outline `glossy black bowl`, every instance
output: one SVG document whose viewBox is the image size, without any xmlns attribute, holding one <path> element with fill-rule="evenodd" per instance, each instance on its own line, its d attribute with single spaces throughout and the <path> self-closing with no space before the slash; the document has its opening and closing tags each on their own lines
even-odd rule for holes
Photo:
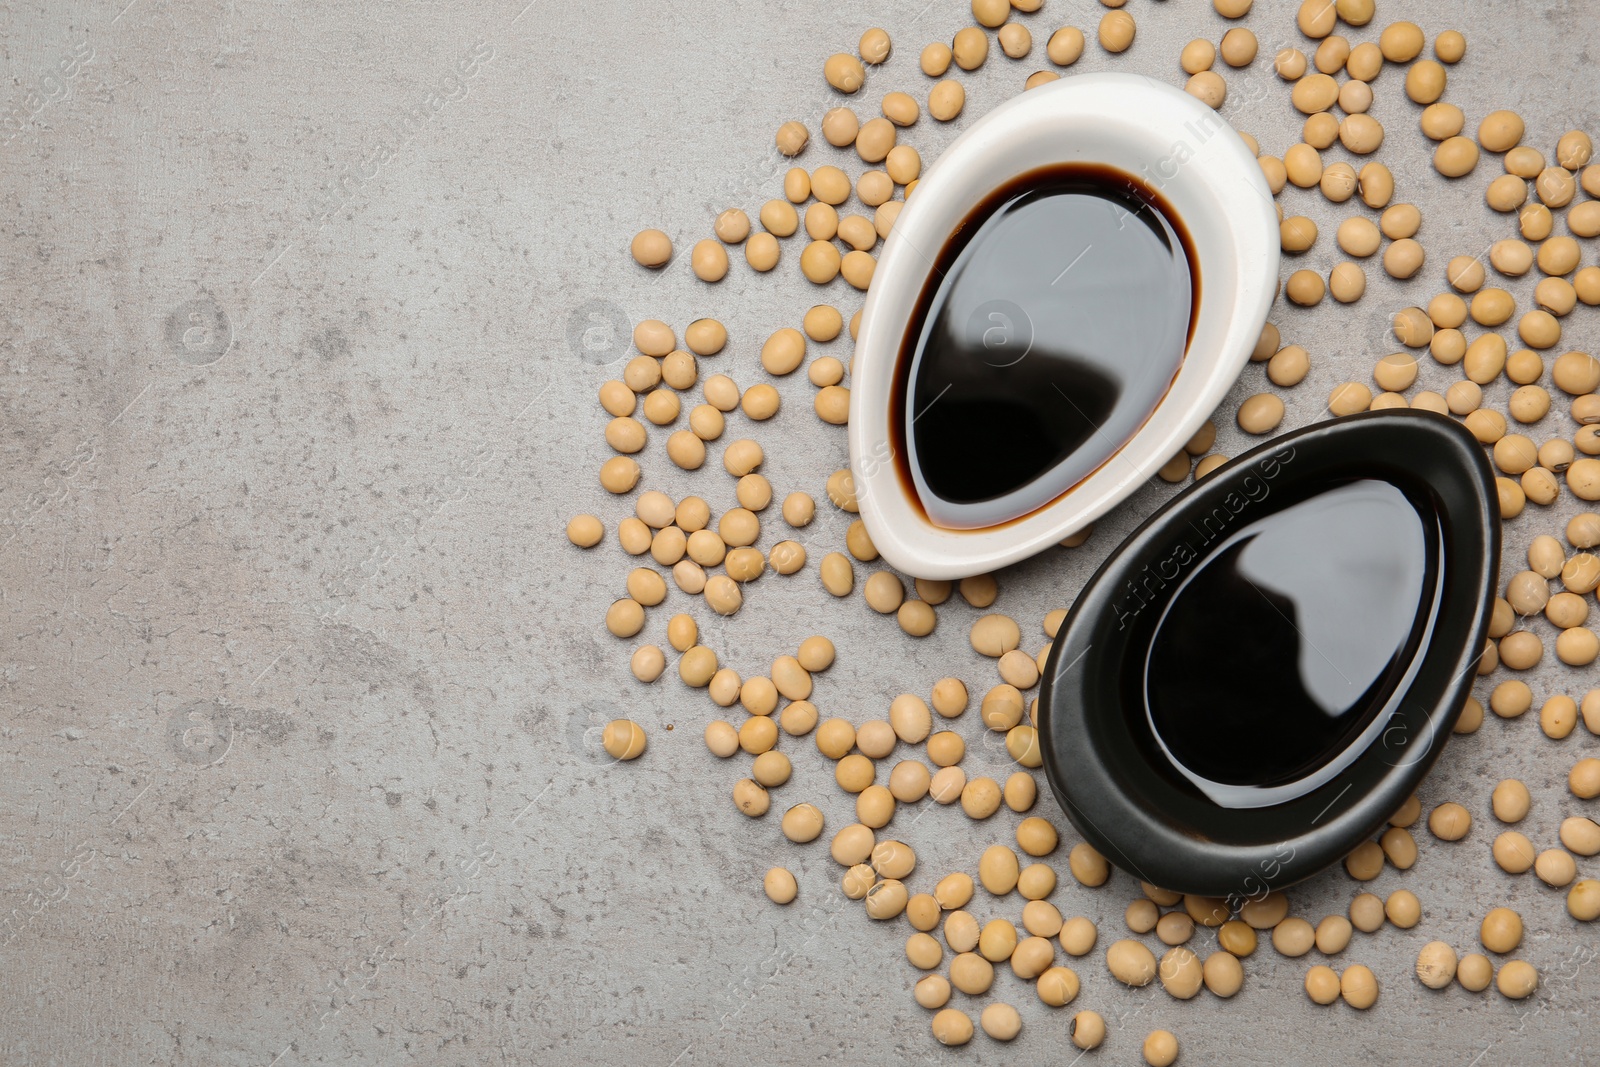
<svg viewBox="0 0 1600 1067">
<path fill-rule="evenodd" d="M 1115 865 L 1156 887 L 1241 901 L 1304 879 L 1350 853 L 1402 805 L 1437 759 L 1469 695 L 1486 639 L 1498 579 L 1501 526 L 1494 480 L 1482 447 L 1458 422 L 1433 413 L 1402 409 L 1344 417 L 1286 434 L 1231 461 L 1175 497 L 1132 534 L 1098 570 L 1077 598 L 1047 660 L 1038 724 L 1045 769 L 1056 796 L 1080 833 Z M 1401 490 L 1422 515 L 1432 510 L 1438 546 L 1433 626 L 1409 685 L 1390 690 L 1384 727 L 1332 779 L 1280 803 L 1256 807 L 1223 807 L 1193 785 L 1161 755 L 1143 697 L 1143 664 L 1159 619 L 1182 583 L 1138 581 L 1179 556 L 1192 574 L 1215 546 L 1192 549 L 1199 523 L 1222 521 L 1243 528 L 1332 486 L 1359 479 L 1385 480 Z"/>
</svg>

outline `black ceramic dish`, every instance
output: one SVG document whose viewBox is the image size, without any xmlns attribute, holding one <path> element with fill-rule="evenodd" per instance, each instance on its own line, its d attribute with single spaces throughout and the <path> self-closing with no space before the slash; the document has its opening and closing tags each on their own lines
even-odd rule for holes
<svg viewBox="0 0 1600 1067">
<path fill-rule="evenodd" d="M 1493 476 L 1480 444 L 1454 420 L 1427 412 L 1400 410 L 1348 416 L 1282 436 L 1229 462 L 1173 499 L 1130 536 L 1093 576 L 1078 597 L 1047 661 L 1038 722 L 1044 764 L 1053 789 L 1072 823 L 1111 863 L 1152 884 L 1173 890 L 1242 900 L 1305 879 L 1366 841 L 1415 789 L 1444 746 L 1474 681 L 1498 581 L 1500 524 Z M 1266 521 L 1351 483 L 1374 487 L 1414 507 L 1417 545 L 1427 544 L 1426 570 L 1419 569 L 1417 628 L 1396 654 L 1398 667 L 1376 676 L 1368 712 L 1353 715 L 1341 750 L 1288 785 L 1241 804 L 1210 790 L 1173 756 L 1147 708 L 1147 657 L 1159 627 L 1194 575 Z M 1220 627 L 1206 636 L 1225 657 L 1236 634 Z M 1248 750 L 1252 737 L 1233 738 Z M 1251 721 L 1265 721 L 1258 705 Z"/>
</svg>

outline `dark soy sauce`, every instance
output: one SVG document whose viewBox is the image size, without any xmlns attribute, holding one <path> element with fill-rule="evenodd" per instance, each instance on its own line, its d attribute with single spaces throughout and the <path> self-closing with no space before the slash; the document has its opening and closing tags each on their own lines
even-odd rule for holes
<svg viewBox="0 0 1600 1067">
<path fill-rule="evenodd" d="M 1144 669 L 1145 702 L 1151 728 L 1174 767 L 1213 800 L 1227 807 L 1257 807 L 1303 793 L 1337 774 L 1388 722 L 1387 707 L 1410 684 L 1437 610 L 1439 528 L 1431 510 L 1420 509 L 1388 481 L 1358 480 L 1331 487 L 1240 529 L 1205 555 L 1173 595 L 1156 627 Z"/>
<path fill-rule="evenodd" d="M 900 409 L 891 418 L 910 446 L 909 474 L 930 520 L 947 527 L 972 528 L 1011 521 L 1052 501 L 1100 467 L 1140 429 L 1167 392 L 1183 360 L 1198 299 L 1198 274 L 1187 233 L 1156 192 L 1130 175 L 1102 166 L 1062 165 L 1030 171 L 990 194 L 943 247 L 905 336 L 910 365 Z"/>
</svg>

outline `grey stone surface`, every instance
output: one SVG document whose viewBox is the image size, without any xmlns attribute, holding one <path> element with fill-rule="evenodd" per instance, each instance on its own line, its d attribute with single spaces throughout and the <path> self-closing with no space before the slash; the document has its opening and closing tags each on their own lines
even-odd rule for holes
<svg viewBox="0 0 1600 1067">
<path fill-rule="evenodd" d="M 597 489 L 604 420 L 593 392 L 619 371 L 633 320 L 722 317 L 734 341 L 701 369 L 756 381 L 758 341 L 820 299 L 859 306 L 841 282 L 821 294 L 798 277 L 793 240 L 778 271 L 702 286 L 681 262 L 649 275 L 625 257 L 633 231 L 659 224 L 686 249 L 724 205 L 754 208 L 780 190 L 772 130 L 831 105 L 819 66 L 873 23 L 889 28 L 898 48 L 860 97 L 865 109 L 892 87 L 926 94 L 916 53 L 967 22 L 964 1 L 775 3 L 212 5 L 118 1 L 0 6 L 7 125 L 0 132 L 0 347 L 6 360 L 0 435 L 0 1064 L 294 1064 L 1060 1062 L 1067 1024 L 1007 973 L 996 984 L 1026 1019 L 1020 1043 L 939 1050 L 911 996 L 902 925 L 873 925 L 839 896 L 826 846 L 794 847 L 727 800 L 744 761 L 716 762 L 699 738 L 719 709 L 672 677 L 640 686 L 600 621 L 630 565 L 612 535 L 629 504 Z M 1536 800 L 1522 831 L 1544 848 L 1576 802 L 1563 777 L 1593 736 L 1547 741 L 1532 714 L 1454 741 L 1421 799 L 1467 803 L 1478 825 L 1455 846 L 1419 834 L 1421 862 L 1370 887 L 1416 891 L 1426 915 L 1417 929 L 1361 936 L 1334 965 L 1369 964 L 1384 988 L 1372 1012 L 1310 1006 L 1299 987 L 1309 964 L 1260 950 L 1233 1002 L 1113 989 L 1098 955 L 1083 961 L 1080 1005 L 1106 1013 L 1113 1035 L 1094 1059 L 1131 1064 L 1148 1029 L 1174 1029 L 1189 1063 L 1400 1062 L 1448 1066 L 1593 1062 L 1597 934 L 1567 919 L 1559 892 L 1492 867 L 1488 790 L 1506 775 L 1528 780 Z M 747 676 L 816 631 L 842 647 L 815 695 L 824 712 L 862 721 L 952 671 L 980 692 L 994 678 L 964 637 L 973 611 L 947 605 L 935 636 L 914 643 L 856 598 L 836 603 L 818 590 L 814 560 L 842 544 L 846 518 L 825 505 L 804 537 L 814 563 L 798 578 L 763 578 L 729 621 L 675 591 L 640 638 L 662 643 L 671 610 L 701 615 L 708 643 Z M 1513 231 L 1481 203 L 1495 158 L 1455 185 L 1434 176 L 1398 71 L 1376 84 L 1400 198 L 1423 206 L 1428 268 L 1407 286 L 1377 275 L 1361 304 L 1277 313 L 1286 338 L 1313 351 L 1312 377 L 1286 397 L 1291 425 L 1317 419 L 1329 389 L 1392 349 L 1385 316 L 1438 290 L 1444 261 Z M 1520 109 L 1543 151 L 1572 126 L 1597 131 L 1594 4 L 1387 0 L 1379 16 L 1466 30 L 1471 48 L 1448 93 L 1474 121 L 1493 105 Z M 1495 903 L 1520 909 L 1545 986 L 1531 1001 L 1422 989 L 1410 975 L 1418 946 L 1437 937 L 1469 951 L 1482 913 Z M 1084 550 L 1054 552 L 1002 575 L 1002 601 L 1038 648 L 1043 611 L 1068 603 L 1100 557 L 1172 490 L 1152 483 L 1109 519 Z M 815 493 L 846 457 L 843 435 L 811 417 L 809 384 L 782 380 L 785 412 L 761 430 L 775 487 Z M 1258 0 L 1263 59 L 1231 80 L 1226 116 L 1280 154 L 1300 128 L 1266 57 L 1295 41 L 1292 3 Z M 1202 0 L 1132 1 L 1140 38 L 1121 59 L 1090 46 L 1079 69 L 1133 69 L 1176 80 L 1178 47 L 1225 26 Z M 1020 89 L 1055 25 L 1094 26 L 1098 4 L 1048 0 L 1026 63 L 991 55 L 957 124 L 919 123 L 908 135 L 929 160 L 968 121 Z M 914 889 L 1012 835 L 1013 815 L 982 824 L 924 805 L 893 824 L 923 857 Z M 776 806 L 814 799 L 837 828 L 853 811 L 807 740 Z M 732 507 L 732 484 L 713 463 L 691 476 L 668 465 L 654 431 L 645 484 Z M 1099 892 L 1064 885 L 1055 899 L 1115 937 L 1136 883 L 1120 872 Z M 598 724 L 621 712 L 651 731 L 645 758 L 613 767 L 596 746 Z M 1282 200 L 1325 232 L 1306 262 L 1324 272 L 1338 259 L 1331 230 L 1349 212 L 1293 189 Z M 1331 871 L 1293 892 L 1296 914 L 1341 912 L 1357 886 Z M 1507 561 L 1576 508 L 1570 499 L 1509 524 Z M 585 555 L 564 542 L 565 517 L 591 509 L 606 519 L 608 543 Z M 801 877 L 801 901 L 778 909 L 760 894 L 761 872 L 778 862 Z M 1588 690 L 1595 673 L 1546 665 L 1530 677 L 1537 696 Z M 1004 774 L 1007 759 L 968 714 L 969 771 Z M 1564 346 L 1594 349 L 1594 312 L 1580 308 Z M 861 166 L 815 138 L 803 162 Z M 1423 384 L 1443 389 L 1454 373 L 1429 363 Z M 1226 408 L 1262 386 L 1250 367 Z M 1568 432 L 1559 409 L 1533 436 Z M 1247 446 L 1229 421 L 1219 448 Z"/>
</svg>

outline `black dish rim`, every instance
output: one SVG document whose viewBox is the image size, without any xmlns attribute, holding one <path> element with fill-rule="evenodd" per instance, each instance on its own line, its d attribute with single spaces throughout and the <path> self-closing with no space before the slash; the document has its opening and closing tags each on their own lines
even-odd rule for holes
<svg viewBox="0 0 1600 1067">
<path fill-rule="evenodd" d="M 1076 599 L 1047 659 L 1039 711 L 1039 742 L 1050 787 L 1078 832 L 1113 864 L 1160 888 L 1242 901 L 1302 880 L 1350 854 L 1402 805 L 1437 759 L 1475 682 L 1498 583 L 1501 529 L 1495 480 L 1481 444 L 1454 419 L 1424 411 L 1405 409 L 1344 416 L 1282 435 L 1230 461 L 1168 502 L 1130 535 L 1093 575 Z M 1377 477 L 1432 499 L 1443 538 L 1442 602 L 1429 652 L 1381 736 L 1328 783 L 1286 803 L 1257 809 L 1225 809 L 1149 763 L 1116 695 L 1129 642 L 1119 635 L 1128 615 L 1158 608 L 1131 596 L 1129 583 L 1186 541 L 1194 520 L 1222 512 L 1245 524 L 1293 502 L 1294 494 L 1278 492 L 1279 504 L 1268 506 L 1274 488 L 1352 477 Z"/>
</svg>

